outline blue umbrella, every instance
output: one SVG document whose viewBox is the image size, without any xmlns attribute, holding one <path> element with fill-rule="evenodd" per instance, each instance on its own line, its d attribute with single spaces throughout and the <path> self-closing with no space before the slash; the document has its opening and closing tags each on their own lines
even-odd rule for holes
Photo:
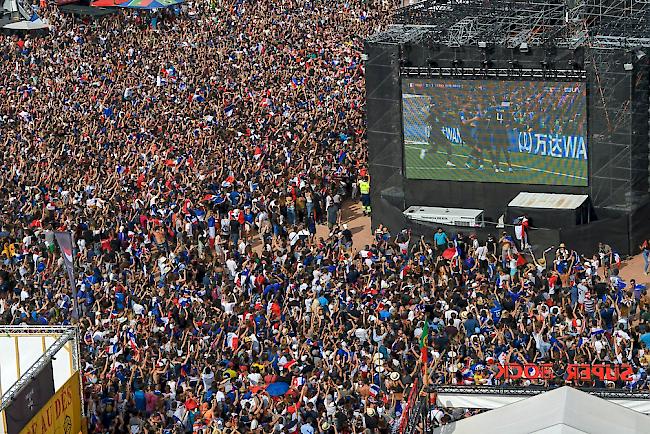
<svg viewBox="0 0 650 434">
<path fill-rule="evenodd" d="M 281 396 L 285 394 L 289 389 L 289 385 L 285 382 L 274 382 L 276 383 L 272 383 L 267 386 L 266 391 L 269 395 L 273 397 L 277 396 Z"/>
</svg>

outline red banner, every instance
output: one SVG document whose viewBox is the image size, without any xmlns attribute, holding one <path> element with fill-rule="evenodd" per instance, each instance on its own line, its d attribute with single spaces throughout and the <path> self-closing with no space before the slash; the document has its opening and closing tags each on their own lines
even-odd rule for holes
<svg viewBox="0 0 650 434">
<path fill-rule="evenodd" d="M 583 380 L 581 381 L 600 380 L 615 381 L 620 380 L 625 381 L 629 381 L 634 373 L 632 367 L 626 364 L 620 365 L 596 364 L 568 364 L 565 371 L 567 375 L 564 381 L 570 381 Z M 555 375 L 552 364 L 522 364 L 513 363 L 509 364 L 500 365 L 495 378 L 512 379 L 553 379 Z"/>
<path fill-rule="evenodd" d="M 419 388 L 418 379 L 416 377 L 408 397 L 407 402 L 402 414 L 399 426 L 399 432 L 403 433 L 406 427 L 407 422 L 408 422 L 412 407 L 415 405 L 416 399 L 419 394 Z"/>
</svg>

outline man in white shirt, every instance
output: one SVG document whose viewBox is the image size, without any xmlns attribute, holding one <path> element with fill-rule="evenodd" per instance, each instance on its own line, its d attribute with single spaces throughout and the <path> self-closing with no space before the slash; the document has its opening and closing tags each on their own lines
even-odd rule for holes
<svg viewBox="0 0 650 434">
<path fill-rule="evenodd" d="M 475 254 L 480 267 L 483 271 L 487 270 L 488 266 L 487 253 L 488 255 L 488 249 L 487 245 L 482 245 L 478 247 L 477 247 L 475 251 Z"/>
<path fill-rule="evenodd" d="M 211 387 L 214 380 L 214 372 L 208 367 L 206 367 L 201 375 L 201 378 L 204 386 L 204 390 L 209 390 Z"/>
<path fill-rule="evenodd" d="M 586 280 L 583 279 L 577 286 L 578 292 L 578 302 L 580 306 L 584 305 L 587 292 L 589 291 L 588 287 L 586 285 Z"/>
<path fill-rule="evenodd" d="M 229 274 L 230 280 L 234 280 L 236 276 L 237 272 L 237 263 L 231 255 L 226 261 L 226 266 L 228 270 Z"/>
<path fill-rule="evenodd" d="M 295 245 L 299 239 L 299 236 L 295 226 L 293 226 L 289 234 L 288 239 L 292 247 L 295 246 Z"/>
<path fill-rule="evenodd" d="M 302 227 L 298 232 L 297 234 L 300 240 L 306 241 L 310 235 L 309 231 L 306 227 Z"/>
</svg>

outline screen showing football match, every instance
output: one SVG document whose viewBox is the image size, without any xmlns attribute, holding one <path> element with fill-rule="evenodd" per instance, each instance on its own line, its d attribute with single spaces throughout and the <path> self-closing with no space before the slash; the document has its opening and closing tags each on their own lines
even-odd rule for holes
<svg viewBox="0 0 650 434">
<path fill-rule="evenodd" d="M 421 179 L 580 186 L 587 186 L 588 176 L 587 109 L 586 86 L 585 82 L 572 82 L 422 79 L 404 78 L 402 82 L 405 177 L 412 179 Z"/>
</svg>

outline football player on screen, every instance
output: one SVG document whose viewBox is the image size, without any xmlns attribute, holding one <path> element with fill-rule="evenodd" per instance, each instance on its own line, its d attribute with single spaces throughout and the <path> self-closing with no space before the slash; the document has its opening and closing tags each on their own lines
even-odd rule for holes
<svg viewBox="0 0 650 434">
<path fill-rule="evenodd" d="M 428 146 L 420 151 L 420 159 L 424 159 L 428 151 L 432 153 L 439 152 L 440 146 L 445 146 L 447 159 L 446 164 L 449 167 L 455 167 L 455 164 L 451 162 L 451 156 L 452 152 L 451 141 L 447 138 L 443 132 L 443 127 L 449 127 L 449 116 L 443 107 L 439 112 L 435 104 L 436 103 L 431 103 L 428 108 L 427 124 L 426 125 Z"/>
<path fill-rule="evenodd" d="M 510 127 L 510 104 L 507 100 L 499 103 L 494 99 L 492 105 L 486 109 L 486 136 L 494 169 L 496 173 L 503 172 L 499 164 L 502 153 L 507 163 L 509 172 L 513 172 L 508 145 L 508 136 L 507 132 Z"/>
<path fill-rule="evenodd" d="M 486 125 L 486 114 L 485 107 L 481 99 L 478 99 L 475 103 L 471 116 L 470 124 L 472 129 L 472 134 L 476 141 L 476 145 L 478 148 L 481 155 L 486 155 L 486 152 L 489 152 L 489 148 L 487 148 Z M 472 168 L 468 161 L 467 168 Z"/>
<path fill-rule="evenodd" d="M 482 150 L 479 145 L 478 130 L 478 124 L 479 118 L 475 112 L 473 113 L 469 104 L 465 104 L 459 112 L 461 138 L 464 144 L 472 148 L 467 158 L 466 167 L 471 168 L 477 168 L 480 170 L 484 169 L 483 162 L 483 155 Z"/>
</svg>

